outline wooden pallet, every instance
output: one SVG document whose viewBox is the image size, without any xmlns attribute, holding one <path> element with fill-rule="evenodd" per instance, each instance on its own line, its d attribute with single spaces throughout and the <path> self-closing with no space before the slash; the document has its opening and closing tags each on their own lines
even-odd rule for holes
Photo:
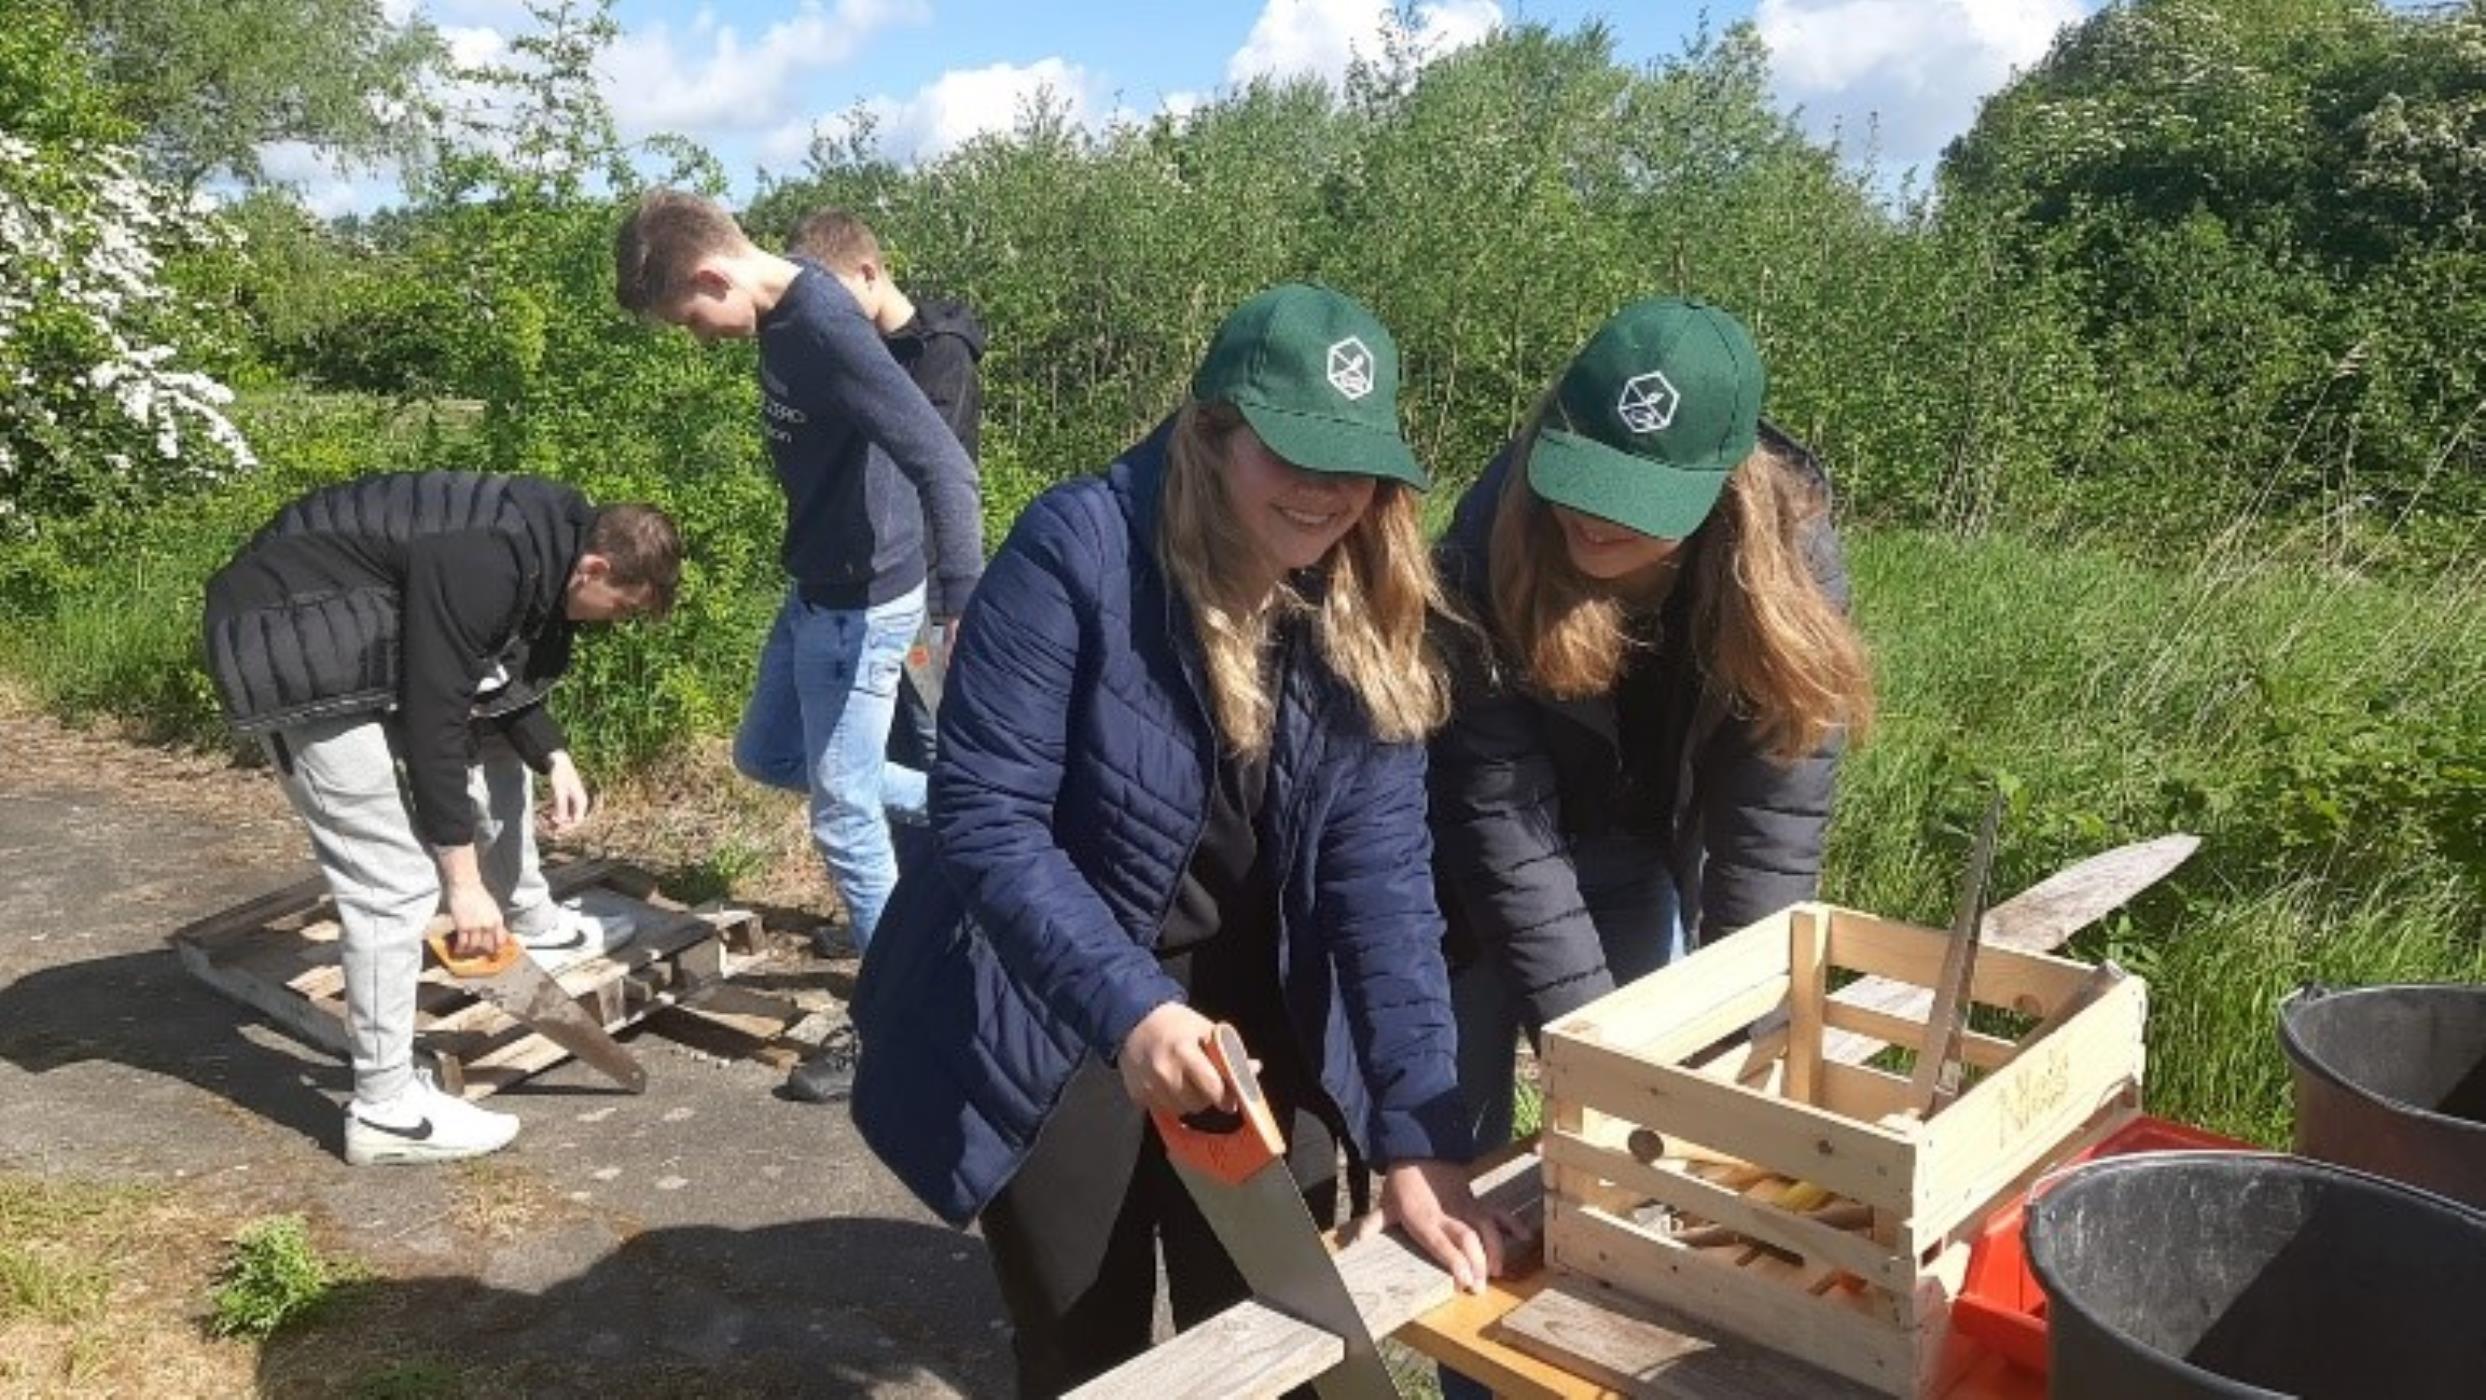
<svg viewBox="0 0 2486 1400">
<path fill-rule="evenodd" d="M 691 910 L 663 895 L 650 874 L 622 862 L 592 859 L 546 864 L 545 875 L 555 900 L 578 899 L 583 910 L 609 923 L 627 923 L 628 937 L 603 950 L 545 968 L 589 1013 L 615 1032 L 670 1011 L 713 1053 L 732 1048 L 773 1063 L 786 1063 L 796 1050 L 781 1033 L 803 1014 L 793 1003 L 729 983 L 730 972 L 757 949 L 760 921 L 750 912 L 722 909 Z M 342 1057 L 348 1054 L 335 908 L 324 879 L 312 876 L 178 929 L 169 939 L 191 973 L 312 1044 Z M 416 1052 L 445 1088 L 471 1099 L 483 1097 L 569 1058 L 567 1052 L 466 989 L 429 962 L 418 986 Z"/>
<path fill-rule="evenodd" d="M 1545 1027 L 1547 1254 L 1556 1270 L 1692 1316 L 1892 1395 L 1938 1395 L 1954 1376 L 1947 1324 L 1975 1225 L 2016 1186 L 2137 1108 L 2146 989 L 2129 978 L 2028 1043 L 1986 1033 L 1965 1035 L 1963 1057 L 1977 1076 L 1955 1101 L 1926 1117 L 1914 1112 L 1907 1078 L 1823 1054 L 1824 1035 L 1842 1029 L 1905 1046 L 1923 1043 L 1924 1022 L 1843 1005 L 1829 996 L 1838 969 L 1929 987 L 1938 977 L 1949 935 L 1815 903 L 1786 910 Z M 2063 959 L 1988 946 L 1975 966 L 1972 1000 L 2036 1021 L 2080 1003 L 2094 969 Z M 1784 1034 L 1739 1035 L 1762 1020 L 1784 1022 Z"/>
</svg>

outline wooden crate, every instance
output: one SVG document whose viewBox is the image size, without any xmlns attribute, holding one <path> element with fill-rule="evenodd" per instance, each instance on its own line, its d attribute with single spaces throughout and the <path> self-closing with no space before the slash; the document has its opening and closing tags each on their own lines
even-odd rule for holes
<svg viewBox="0 0 2486 1400">
<path fill-rule="evenodd" d="M 603 949 L 545 969 L 609 1030 L 623 1030 L 668 1009 L 701 1012 L 709 1030 L 747 1038 L 752 1054 L 790 1062 L 791 1050 L 773 1039 L 802 1014 L 793 1004 L 727 983 L 737 955 L 755 952 L 760 921 L 744 910 L 689 910 L 660 893 L 652 876 L 626 863 L 598 859 L 546 864 L 545 875 L 555 899 L 577 899 L 585 912 L 629 929 L 627 937 Z M 192 974 L 322 1049 L 346 1057 L 345 1009 L 334 904 L 322 878 L 314 876 L 183 927 L 169 939 Z M 471 992 L 427 959 L 417 997 L 416 1055 L 449 1091 L 479 1099 L 566 1059 L 569 1053 Z"/>
<path fill-rule="evenodd" d="M 1949 934 L 1813 903 L 1779 913 L 1549 1025 L 1543 1035 L 1548 1259 L 1557 1267 L 1706 1321 L 1893 1395 L 1932 1395 L 1946 1382 L 1947 1313 L 1965 1268 L 1968 1233 L 2010 1191 L 2138 1108 L 2146 988 L 2130 978 L 2029 1047 L 1988 1034 L 1965 1035 L 1962 1055 L 1973 1077 L 1958 1099 L 1926 1119 L 1909 1112 L 1908 1079 L 1881 1069 L 1824 1059 L 1825 1026 L 1912 1047 L 1923 1042 L 1924 1023 L 1840 1004 L 1827 996 L 1842 969 L 1929 987 L 1939 979 Z M 2083 963 L 1989 946 L 1981 950 L 1970 991 L 1974 1002 L 2042 1019 L 2080 989 L 2093 970 Z M 1844 1229 L 1776 1204 L 1754 1178 L 1822 1187 L 1870 1223 Z M 1696 1248 L 1676 1240 L 1669 1216 L 1727 1228 L 1746 1241 Z"/>
</svg>

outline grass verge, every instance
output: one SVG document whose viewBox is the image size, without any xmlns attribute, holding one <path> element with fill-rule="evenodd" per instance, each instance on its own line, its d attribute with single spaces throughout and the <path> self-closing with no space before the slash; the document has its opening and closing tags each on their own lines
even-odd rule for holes
<svg viewBox="0 0 2486 1400">
<path fill-rule="evenodd" d="M 214 1271 L 225 1226 L 164 1189 L 0 1174 L 0 1396 L 224 1395 L 250 1392 L 253 1347 L 212 1337 L 197 1323 L 199 1305 Z"/>
</svg>

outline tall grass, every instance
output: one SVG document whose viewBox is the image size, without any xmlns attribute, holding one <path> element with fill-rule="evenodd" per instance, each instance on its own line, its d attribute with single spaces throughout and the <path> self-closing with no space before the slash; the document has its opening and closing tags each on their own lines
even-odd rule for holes
<svg viewBox="0 0 2486 1400">
<path fill-rule="evenodd" d="M 2299 981 L 2486 980 L 2486 865 L 2479 859 L 2486 786 L 2470 736 L 2486 731 L 2486 594 L 2472 566 L 2456 562 L 2431 581 L 2391 587 L 2282 560 L 2215 553 L 2183 571 L 2142 567 L 2105 548 L 1894 532 L 1864 535 L 1854 549 L 1859 617 L 1875 648 L 1886 699 L 1883 725 L 1846 765 L 1825 884 L 1827 898 L 1889 915 L 1944 922 L 1981 788 L 1998 779 L 2015 796 L 1995 882 L 2006 893 L 2097 849 L 2176 828 L 2202 835 L 2204 850 L 2165 887 L 2081 940 L 2081 953 L 2114 956 L 2153 980 L 2151 1101 L 2161 1112 L 2270 1143 L 2286 1140 L 2288 1084 L 2274 1038 L 2274 1002 Z"/>
</svg>

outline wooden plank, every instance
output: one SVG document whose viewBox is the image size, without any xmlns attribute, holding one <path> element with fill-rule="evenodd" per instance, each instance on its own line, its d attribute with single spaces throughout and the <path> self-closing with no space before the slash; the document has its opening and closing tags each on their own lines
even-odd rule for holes
<svg viewBox="0 0 2486 1400">
<path fill-rule="evenodd" d="M 1921 1043 L 1926 1031 L 1926 1023 L 1840 1000 L 1834 996 L 1826 1001 L 1822 1018 L 1829 1027 L 1857 1032 L 1876 1041 L 1875 1053 L 1886 1044 L 1913 1045 Z M 2007 1062 L 2018 1050 L 2014 1042 L 1972 1031 L 1962 1033 L 1961 1047 L 1963 1060 L 1974 1068 L 1989 1070 Z"/>
<path fill-rule="evenodd" d="M 803 1017 L 803 1009 L 784 997 L 733 984 L 722 982 L 692 990 L 680 1003 L 680 1009 L 736 1029 L 759 1040 L 772 1037 Z"/>
<path fill-rule="evenodd" d="M 1988 910 L 1980 930 L 1985 945 L 2035 952 L 2050 952 L 2076 933 L 2153 886 L 2189 858 L 2200 846 L 2199 837 L 2178 833 L 2096 854 L 2060 871 Z"/>
<path fill-rule="evenodd" d="M 1854 1122 L 1806 1104 L 1770 1097 L 1675 1066 L 1654 1064 L 1601 1046 L 1550 1033 L 1546 1036 L 1545 1089 L 1549 1102 L 1577 1103 L 1663 1132 L 1675 1132 L 1722 1152 L 1804 1179 L 1868 1204 L 1904 1209 L 1914 1172 L 1916 1148 L 1913 1141 L 1870 1123 Z"/>
<path fill-rule="evenodd" d="M 1790 950 L 1788 1042 L 1783 1097 L 1808 1103 L 1817 1103 L 1824 1001 L 1826 996 L 1827 922 L 1817 910 L 1800 908 L 1789 912 Z"/>
<path fill-rule="evenodd" d="M 1989 910 L 1980 927 L 1985 946 L 2035 953 L 2051 952 L 2080 930 L 2151 887 L 2191 856 L 2200 844 L 2198 837 L 2180 833 L 2118 848 L 2089 858 L 2060 871 Z M 1835 1000 L 1922 1022 L 1932 1005 L 1930 991 L 1880 977 L 1865 977 L 1843 989 Z M 1835 1031 L 1826 1041 L 1825 1054 L 1846 1063 L 1863 1063 L 1881 1050 L 1888 1039 Z"/>
<path fill-rule="evenodd" d="M 175 943 L 178 956 L 194 976 L 277 1022 L 314 1045 L 341 1056 L 349 1054 L 344 1024 L 339 1017 L 321 1009 L 318 1003 L 254 977 L 221 967 L 208 948 L 185 938 Z"/>
<path fill-rule="evenodd" d="M 329 895 L 325 874 L 315 873 L 263 893 L 178 928 L 168 937 L 175 941 L 197 944 L 214 950 L 240 937 L 257 933 L 262 924 L 281 914 L 306 909 Z"/>
<path fill-rule="evenodd" d="M 1798 1253 L 1809 1260 L 1834 1264 L 1872 1283 L 1903 1293 L 1913 1288 L 1916 1278 L 1913 1261 L 1898 1256 L 1866 1236 L 1840 1230 L 1764 1204 L 1683 1172 L 1642 1164 L 1637 1159 L 1561 1133 L 1548 1133 L 1541 1147 L 1546 1160 L 1594 1173 L 1676 1209 Z"/>
<path fill-rule="evenodd" d="M 1632 1396 L 1669 1400 L 1858 1400 L 1877 1393 L 1840 1377 L 1729 1336 L 1694 1319 L 1586 1279 L 1558 1279 L 1502 1319 L 1497 1333 L 1516 1347 Z"/>
<path fill-rule="evenodd" d="M 1692 1068 L 1706 1077 L 1740 1084 L 1761 1093 L 1777 1096 L 1783 1084 L 1784 1056 L 1788 1040 L 1785 1022 L 1781 1022 L 1693 1062 Z"/>
<path fill-rule="evenodd" d="M 1697 1050 L 1710 1041 L 1667 1033 L 1688 1017 L 1696 1017 L 1749 995 L 1754 987 L 1786 976 L 1788 969 L 1787 911 L 1782 911 L 1687 957 L 1638 979 L 1547 1025 L 1546 1032 L 1631 1047 L 1658 1059 L 1674 1059 Z M 1638 1027 L 1654 1027 L 1662 1034 L 1654 1041 Z"/>
<path fill-rule="evenodd" d="M 1669 1303 L 1746 1339 L 1801 1358 L 1888 1393 L 1913 1392 L 1914 1337 L 1837 1290 L 1821 1298 L 1674 1244 L 1657 1234 L 1602 1211 L 1548 1201 L 1547 1254 L 1554 1266 L 1597 1278 L 1638 1297 L 1667 1299 Z"/>
<path fill-rule="evenodd" d="M 1783 1011 L 1788 1001 L 1789 978 L 1782 974 L 1774 974 L 1707 1007 L 1681 1015 L 1664 1017 L 1666 1027 L 1655 1035 L 1640 1038 L 1637 1043 L 1618 1043 L 1616 1037 L 1606 1041 L 1643 1058 L 1671 1063 L 1742 1032 L 1757 1021 Z"/>
<path fill-rule="evenodd" d="M 1548 1285 L 1549 1276 L 1539 1264 L 1518 1280 L 1494 1280 L 1482 1295 L 1460 1295 L 1401 1329 L 1394 1340 L 1485 1387 L 1498 1400 L 1619 1400 L 1623 1393 L 1564 1365 L 1530 1353 L 1513 1344 L 1501 1327 L 1502 1321 Z"/>
<path fill-rule="evenodd" d="M 1343 1360 L 1344 1348 L 1338 1337 L 1249 1301 L 1183 1333 L 1070 1393 L 1085 1400 L 1165 1400 L 1169 1397 L 1215 1397 L 1219 1400 L 1270 1400 Z M 1456 1292 L 1447 1274 L 1394 1230 L 1361 1238 L 1337 1252 L 1336 1265 L 1373 1336 L 1384 1336 L 1449 1299 Z M 1540 1197 L 1538 1157 L 1531 1151 L 1474 1180 L 1474 1191 L 1488 1205 L 1521 1214 L 1533 1208 Z"/>
<path fill-rule="evenodd" d="M 1248 1300 L 1200 1324 L 1098 1378 L 1068 1392 L 1064 1400 L 1270 1400 L 1308 1382 L 1344 1360 L 1345 1346 L 1339 1337 Z"/>
<path fill-rule="evenodd" d="M 1915 1108 L 1908 1081 L 1879 1070 L 1827 1061 L 1823 1066 L 1824 1084 L 1823 1106 L 1830 1111 L 1860 1121 L 1878 1123 L 1889 1115 L 1909 1113 Z"/>
<path fill-rule="evenodd" d="M 2025 1169 L 2056 1150 L 2101 1109 L 2139 1083 L 2143 1072 L 2146 987 L 2140 978 L 2128 978 L 2023 1055 L 1992 1072 L 1922 1127 L 1922 1165 L 1908 1227 L 1919 1249 L 1983 1207 Z"/>
<path fill-rule="evenodd" d="M 1946 932 L 1882 919 L 1842 909 L 1834 911 L 1830 920 L 1830 959 L 1833 965 L 1927 988 L 1938 983 L 1950 939 Z M 2044 954 L 2004 948 L 1982 948 L 1970 987 L 1973 1001 L 2038 1017 L 2074 991 L 2088 975 L 2090 965 Z"/>
</svg>

